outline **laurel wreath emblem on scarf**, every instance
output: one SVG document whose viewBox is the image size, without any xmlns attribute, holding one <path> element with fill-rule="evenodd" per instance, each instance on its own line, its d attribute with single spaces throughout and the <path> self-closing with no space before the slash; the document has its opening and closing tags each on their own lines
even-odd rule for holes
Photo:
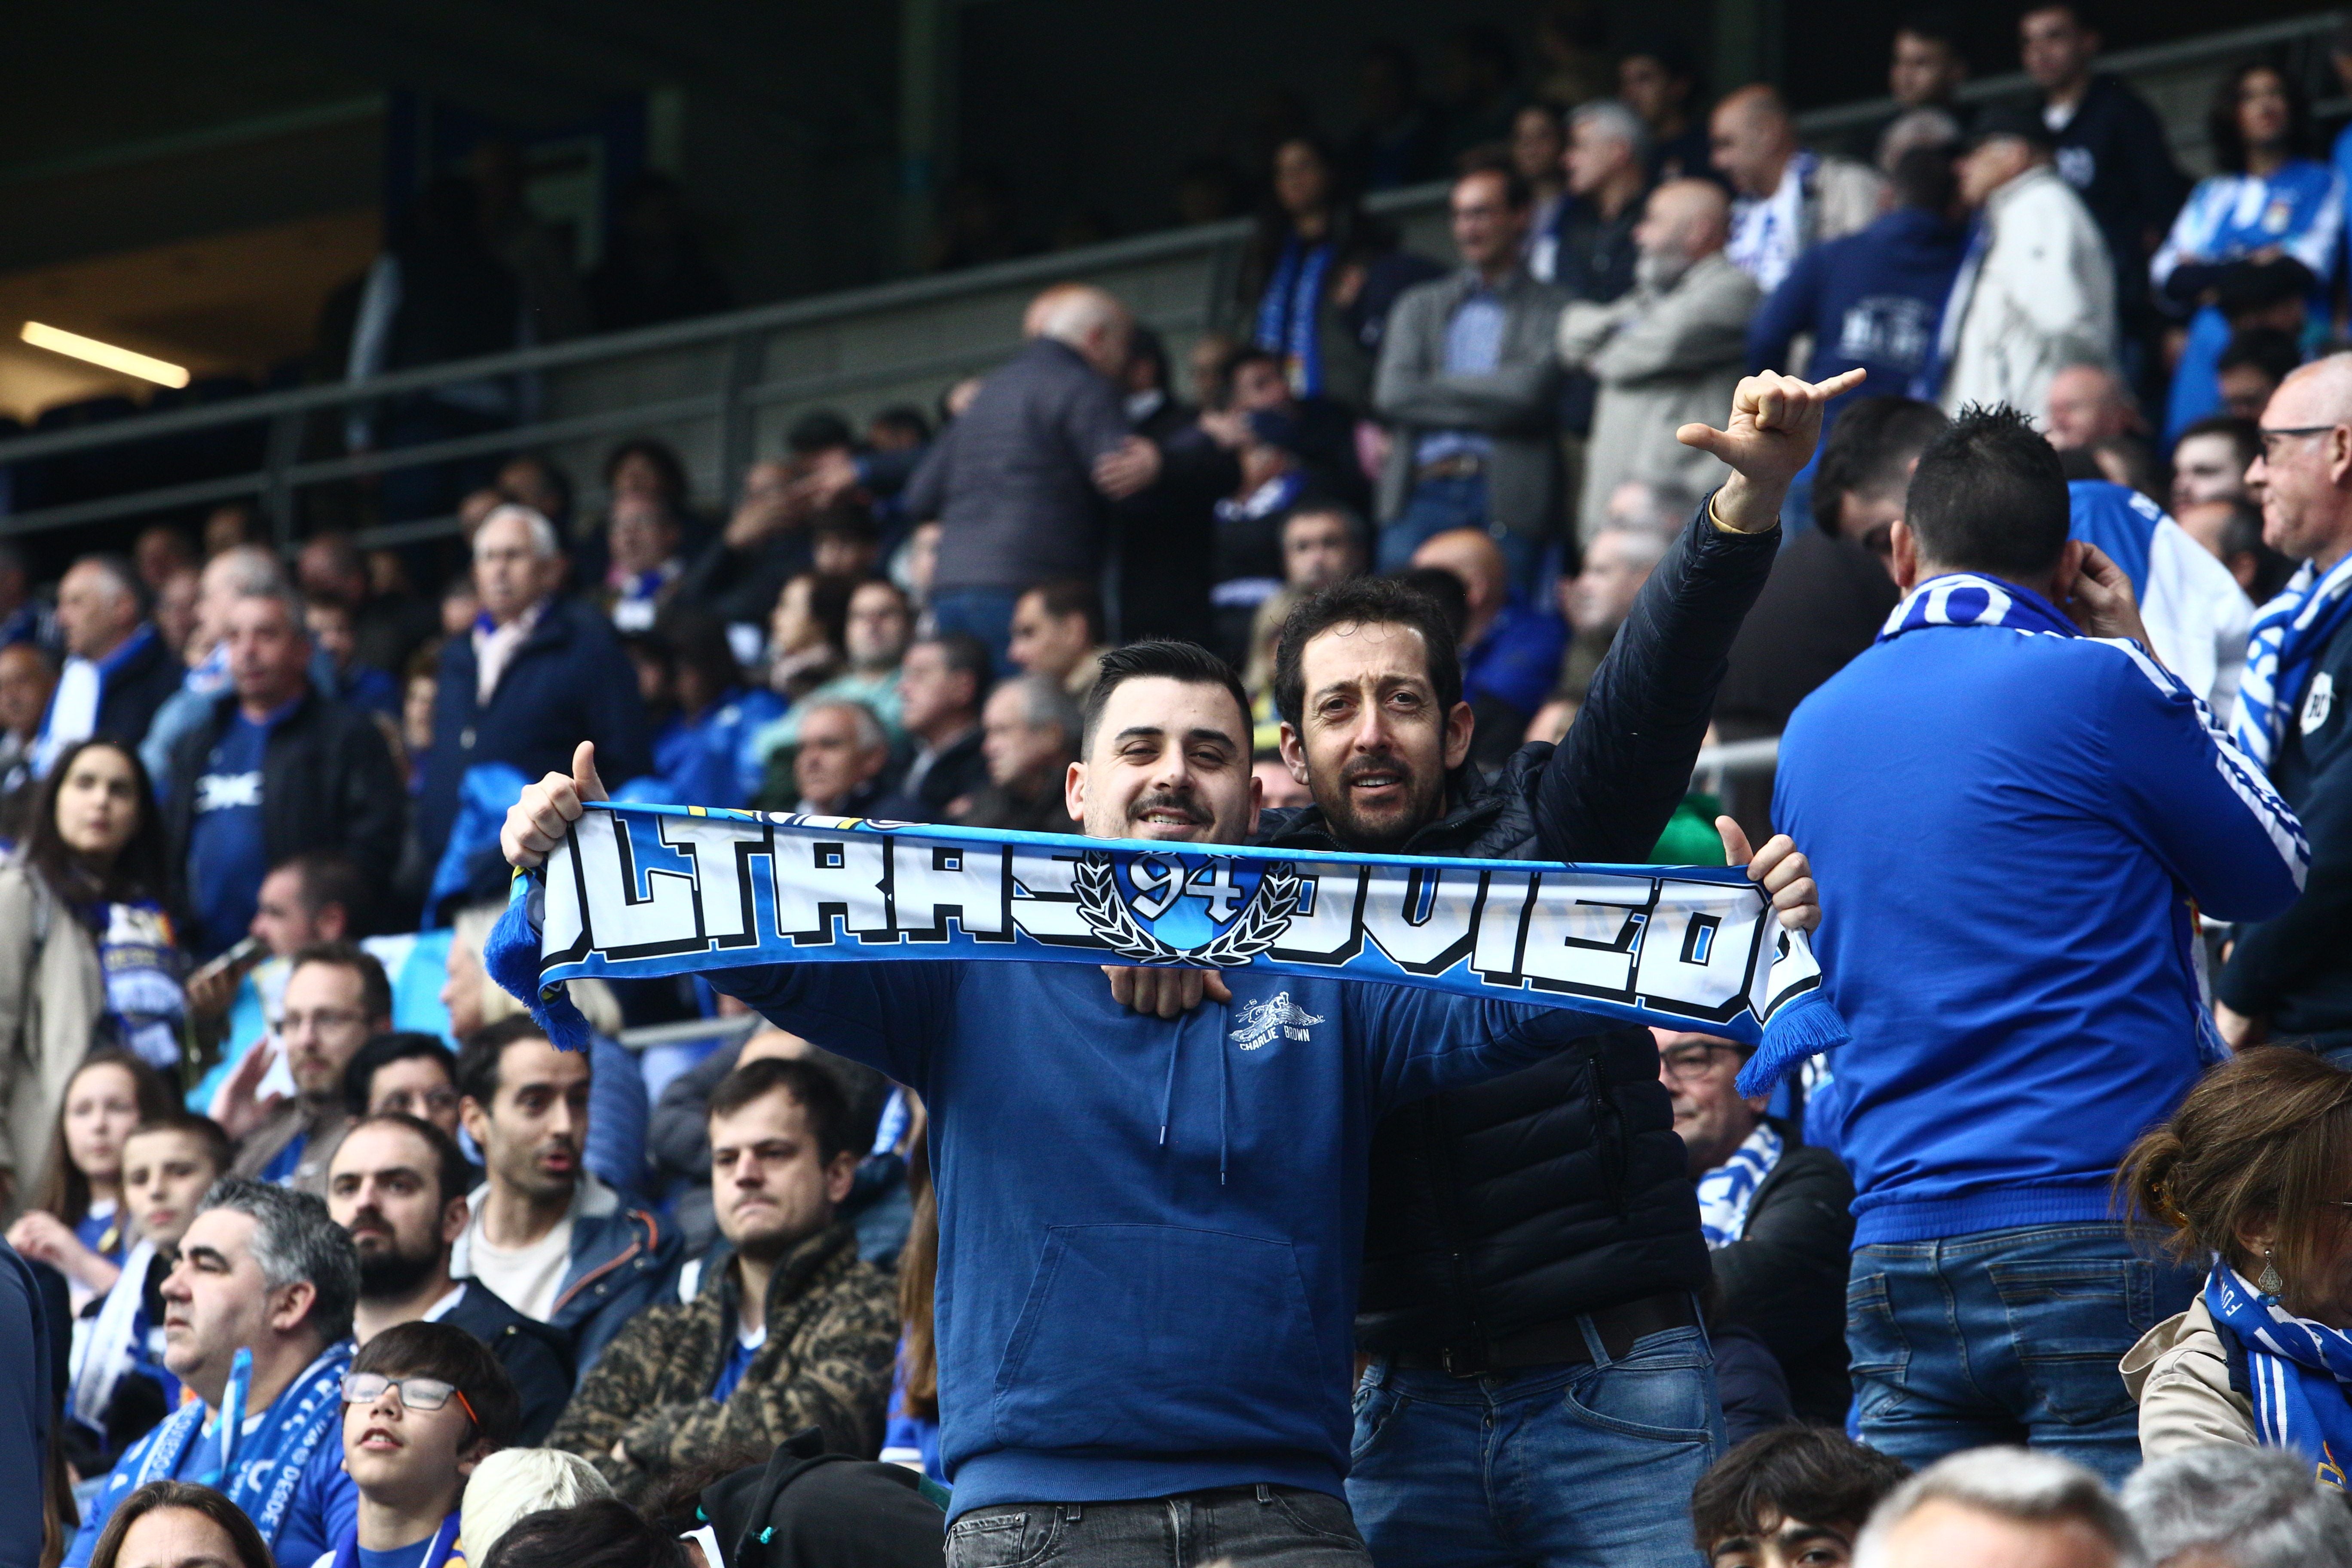
<svg viewBox="0 0 2352 1568">
<path fill-rule="evenodd" d="M 1278 863 L 1266 868 L 1255 893 L 1228 930 L 1197 949 L 1182 949 L 1165 942 L 1142 927 L 1117 889 L 1112 858 L 1093 850 L 1081 857 L 1073 879 L 1078 910 L 1094 932 L 1119 955 L 1139 963 L 1241 967 L 1269 950 L 1284 931 L 1299 901 L 1302 883 L 1290 862 Z"/>
</svg>

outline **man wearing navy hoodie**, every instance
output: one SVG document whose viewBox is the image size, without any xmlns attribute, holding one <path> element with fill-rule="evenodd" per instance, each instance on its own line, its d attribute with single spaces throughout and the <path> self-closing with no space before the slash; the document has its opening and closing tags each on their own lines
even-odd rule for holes
<svg viewBox="0 0 2352 1568">
<path fill-rule="evenodd" d="M 1061 1563 L 1184 1567 L 1211 1558 L 1288 1568 L 1369 1568 L 1343 1493 L 1351 1430 L 1349 1388 L 1372 1126 L 1395 1104 L 1599 1043 L 1600 1018 L 1387 985 L 1235 972 L 1229 999 L 1171 1019 L 1125 1008 L 1084 965 L 885 962 L 751 967 L 712 976 L 782 1026 L 915 1087 L 929 1108 L 940 1209 L 938 1311 L 942 1458 L 954 1489 L 949 1568 L 982 1568 L 1054 1554 Z M 1081 758 L 1067 773 L 1067 805 L 1088 836 L 1206 844 L 1245 842 L 1259 815 L 1247 697 L 1227 666 L 1192 644 L 1141 643 L 1108 654 L 1086 710 Z M 504 841 L 512 861 L 536 864 L 601 788 L 585 748 L 571 779 L 551 773 L 510 811 Z"/>
<path fill-rule="evenodd" d="M 2023 1442 L 2082 1462 L 2117 1482 L 2140 1462 L 2136 1412 L 2116 1364 L 2148 1327 L 2189 1304 L 2198 1279 L 2138 1251 L 2109 1194 L 2119 1156 L 2141 1131 L 2168 1116 L 2220 1049 L 2200 997 L 2197 915 L 2259 921 L 2294 901 L 2309 857 L 2298 821 L 2188 686 L 2154 659 L 2121 568 L 2069 534 L 2069 493 L 2055 453 L 2021 412 L 1970 408 L 1920 456 L 1892 542 L 1901 602 L 1877 641 L 1799 705 L 1781 740 L 1773 820 L 1805 846 L 1820 884 L 1823 984 L 1853 1031 L 1811 1124 L 1845 1160 L 1858 1194 L 1846 1329 L 1862 1439 L 1918 1468 L 1958 1449 Z"/>
</svg>

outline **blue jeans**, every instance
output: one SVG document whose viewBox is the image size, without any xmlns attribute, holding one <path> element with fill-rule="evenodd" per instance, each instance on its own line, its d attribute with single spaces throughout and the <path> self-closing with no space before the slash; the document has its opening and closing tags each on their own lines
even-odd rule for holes
<svg viewBox="0 0 2352 1568">
<path fill-rule="evenodd" d="M 979 588 L 944 590 L 934 594 L 929 606 L 935 629 L 940 633 L 962 632 L 977 637 L 990 647 L 999 678 L 1014 673 L 1008 656 L 1010 626 L 1020 595 L 1014 590 Z"/>
<path fill-rule="evenodd" d="M 1429 537 L 1466 527 L 1488 533 L 1506 557 L 1514 588 L 1523 595 L 1533 594 L 1548 541 L 1491 522 L 1487 482 L 1483 475 L 1430 478 L 1414 486 L 1400 513 L 1382 528 L 1379 540 L 1377 567 L 1384 574 L 1407 570 L 1413 553 Z"/>
<path fill-rule="evenodd" d="M 1372 1568 L 1343 1500 L 1325 1493 L 1284 1486 L 1259 1485 L 1225 1488 L 1159 1499 L 1074 1504 L 1022 1504 L 976 1508 L 960 1516 L 947 1531 L 945 1568 L 1196 1568 L 1223 1563 L 1236 1568 Z"/>
<path fill-rule="evenodd" d="M 1919 1469 L 1951 1452 L 1985 1446 L 2023 1444 L 2084 1464 L 2116 1485 L 2140 1464 L 2137 1408 L 2117 1371 L 2120 1360 L 2153 1324 L 2186 1309 L 2199 1289 L 2199 1277 L 2137 1248 L 2120 1223 L 2078 1222 L 1978 1233 L 1932 1241 L 1865 1245 L 1853 1256 L 1848 1292 L 1847 1331 L 1861 1439 Z"/>
<path fill-rule="evenodd" d="M 1696 1564 L 1687 1503 L 1692 1489 L 1722 1451 L 1722 1424 L 1710 1348 L 1697 1327 L 1670 1330 L 1638 1340 L 1622 1361 L 1611 1361 L 1587 1325 L 1598 1362 L 1460 1379 L 1435 1369 L 1403 1369 L 1375 1358 L 1358 1391 L 1349 1497 L 1358 1525 L 1381 1568 L 1619 1568 L 1625 1564 Z"/>
</svg>

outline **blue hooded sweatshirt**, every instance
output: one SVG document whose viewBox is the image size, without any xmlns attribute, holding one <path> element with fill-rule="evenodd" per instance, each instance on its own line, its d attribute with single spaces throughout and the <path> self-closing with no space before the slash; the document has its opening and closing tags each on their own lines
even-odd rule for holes
<svg viewBox="0 0 2352 1568">
<path fill-rule="evenodd" d="M 1810 332 L 1813 346 L 1802 374 L 1815 382 L 1859 366 L 1870 372 L 1864 385 L 1845 396 L 1902 395 L 1926 363 L 1935 345 L 1943 306 L 1965 248 L 1965 234 L 1928 211 L 1906 205 L 1885 215 L 1858 233 L 1818 245 L 1801 256 L 1783 282 L 1762 302 L 1749 322 L 1748 342 L 1751 369 L 1797 370 L 1787 360 L 1795 337 Z"/>
<path fill-rule="evenodd" d="M 1148 1499 L 1239 1484 L 1276 1483 L 1341 1495 L 1349 1455 L 1352 1325 L 1363 1240 L 1369 1140 L 1380 1116 L 1406 1100 L 1528 1065 L 1610 1025 L 1578 1012 L 1479 1001 L 1388 984 L 1233 973 L 1233 999 L 1168 1021 L 1119 1007 L 1095 967 L 1057 964 L 872 962 L 715 971 L 710 978 L 782 1026 L 915 1088 L 927 1104 L 940 1215 L 936 1313 L 943 1458 L 957 1513 L 991 1505 Z"/>
</svg>

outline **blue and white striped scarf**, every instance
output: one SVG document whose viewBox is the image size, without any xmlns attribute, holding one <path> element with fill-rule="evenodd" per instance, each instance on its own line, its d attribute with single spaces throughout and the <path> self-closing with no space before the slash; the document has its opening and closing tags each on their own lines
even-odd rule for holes
<svg viewBox="0 0 2352 1568">
<path fill-rule="evenodd" d="M 2290 716 L 2302 700 L 2314 666 L 2352 610 L 2352 555 L 2348 554 L 2322 576 L 2309 561 L 2300 566 L 2284 589 L 2257 613 L 2252 626 L 2247 660 L 2239 690 L 2233 737 L 2239 749 L 2266 772 L 2271 767 Z"/>
<path fill-rule="evenodd" d="M 2017 584 L 1971 574 L 1958 573 L 1933 577 L 1916 584 L 1888 616 L 1875 640 L 1883 643 L 1907 633 L 1935 626 L 2001 626 L 2016 631 L 2074 637 L 2083 635 L 2074 624 L 2040 595 Z"/>
<path fill-rule="evenodd" d="M 2217 1262 L 2204 1290 L 2205 1304 L 2217 1322 L 2226 1325 L 2245 1347 L 2257 1439 L 2262 1446 L 2299 1451 L 2314 1464 L 2315 1479 L 2341 1490 L 2346 1489 L 2344 1467 L 2352 1446 L 2352 1334 L 2289 1313 L 2274 1298 L 2263 1296 L 2228 1264 Z"/>
<path fill-rule="evenodd" d="M 1716 1250 L 1742 1239 L 1753 1197 L 1780 1160 L 1784 1146 L 1782 1137 L 1769 1123 L 1761 1122 L 1724 1163 L 1712 1169 L 1697 1179 L 1696 1191 L 1702 1229 L 1708 1249 Z"/>
<path fill-rule="evenodd" d="M 1325 388 L 1319 341 L 1319 313 L 1325 277 L 1334 257 L 1334 246 L 1328 241 L 1308 248 L 1295 236 L 1286 241 L 1261 300 L 1253 341 L 1254 346 L 1281 354 L 1292 392 L 1298 396 L 1318 395 Z"/>
</svg>

